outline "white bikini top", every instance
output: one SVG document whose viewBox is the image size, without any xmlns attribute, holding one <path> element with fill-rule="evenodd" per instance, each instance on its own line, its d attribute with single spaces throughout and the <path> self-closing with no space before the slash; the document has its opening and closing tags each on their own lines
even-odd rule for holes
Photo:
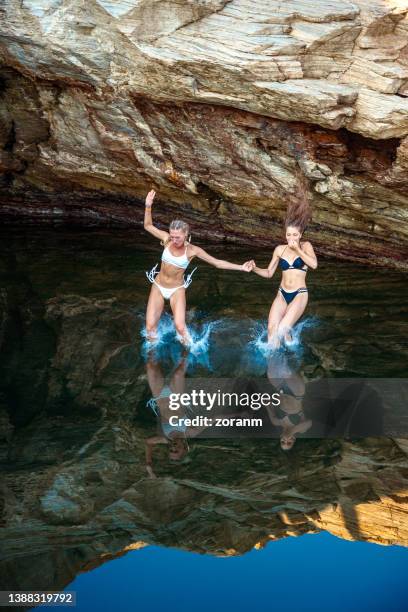
<svg viewBox="0 0 408 612">
<path fill-rule="evenodd" d="M 165 247 L 162 254 L 161 260 L 166 263 L 169 263 L 177 267 L 185 269 L 187 268 L 190 262 L 187 256 L 187 246 L 184 253 L 184 254 L 180 256 L 176 256 L 172 255 L 168 247 Z"/>
</svg>

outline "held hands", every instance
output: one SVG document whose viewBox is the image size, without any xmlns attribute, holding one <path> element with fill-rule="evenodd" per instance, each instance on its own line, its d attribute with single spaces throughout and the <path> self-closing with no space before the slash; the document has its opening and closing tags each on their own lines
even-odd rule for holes
<svg viewBox="0 0 408 612">
<path fill-rule="evenodd" d="M 254 260 L 250 260 L 250 261 L 245 262 L 242 266 L 243 271 L 250 272 L 253 270 L 256 265 Z"/>
<path fill-rule="evenodd" d="M 145 201 L 145 205 L 148 207 L 151 207 L 153 203 L 154 198 L 156 194 L 157 193 L 153 190 L 150 190 L 146 197 Z"/>
</svg>

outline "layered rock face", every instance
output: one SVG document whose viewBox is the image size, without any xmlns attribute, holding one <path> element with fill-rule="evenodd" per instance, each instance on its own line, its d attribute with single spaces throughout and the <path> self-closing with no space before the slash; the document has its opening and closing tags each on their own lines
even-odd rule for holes
<svg viewBox="0 0 408 612">
<path fill-rule="evenodd" d="M 50 217 L 139 224 L 142 217 L 140 200 L 151 185 L 159 192 L 158 219 L 167 223 L 176 212 L 193 222 L 194 230 L 202 235 L 268 246 L 281 239 L 288 194 L 296 194 L 298 171 L 306 177 L 313 215 L 308 235 L 321 253 L 362 262 L 406 268 L 408 229 L 408 6 L 400 0 L 317 1 L 181 0 L 127 0 L 122 2 L 67 0 L 6 0 L 1 10 L 0 51 L 3 64 L 0 121 L 0 169 L 3 173 L 0 212 L 4 218 L 24 214 L 40 219 Z"/>
</svg>

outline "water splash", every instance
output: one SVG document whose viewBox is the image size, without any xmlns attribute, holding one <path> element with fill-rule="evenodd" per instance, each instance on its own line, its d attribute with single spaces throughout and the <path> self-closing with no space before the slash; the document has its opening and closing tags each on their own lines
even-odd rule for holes
<svg viewBox="0 0 408 612">
<path fill-rule="evenodd" d="M 149 353 L 154 350 L 155 359 L 161 359 L 166 357 L 166 347 L 169 341 L 171 341 L 175 331 L 172 318 L 169 314 L 165 313 L 161 318 L 158 325 L 157 332 L 155 340 L 149 340 L 145 325 L 141 330 L 141 336 L 145 339 L 142 345 L 141 350 L 143 357 L 146 359 Z"/>
<path fill-rule="evenodd" d="M 191 342 L 188 347 L 189 353 L 188 357 L 189 369 L 190 371 L 193 366 L 201 366 L 210 371 L 213 370 L 210 357 L 211 345 L 211 334 L 222 326 L 223 322 L 222 320 L 218 320 L 214 321 L 210 321 L 197 326 L 193 323 L 188 326 Z"/>
<path fill-rule="evenodd" d="M 189 365 L 201 365 L 208 369 L 212 370 L 209 357 L 210 349 L 210 337 L 212 332 L 221 326 L 223 320 L 210 321 L 198 326 L 193 322 L 188 325 L 188 331 L 192 341 L 188 347 L 184 347 L 181 341 L 181 337 L 177 332 L 174 326 L 173 319 L 169 314 L 165 313 L 161 318 L 158 327 L 156 341 L 150 341 L 147 337 L 146 327 L 141 330 L 141 334 L 145 339 L 142 348 L 142 353 L 145 359 L 146 359 L 150 351 L 154 351 L 154 357 L 159 360 L 164 361 L 169 359 L 174 362 L 178 362 L 183 351 L 189 350 L 188 361 Z"/>
<path fill-rule="evenodd" d="M 254 351 L 258 353 L 264 357 L 266 357 L 275 350 L 267 341 L 267 327 L 266 323 L 260 323 L 258 322 L 253 325 L 251 332 L 251 336 L 254 338 L 248 342 L 248 344 L 250 351 Z"/>
<path fill-rule="evenodd" d="M 251 335 L 253 339 L 249 341 L 248 346 L 250 353 L 254 354 L 255 359 L 260 357 L 266 359 L 275 354 L 284 351 L 289 351 L 300 356 L 304 348 L 303 339 L 303 334 L 306 329 L 314 328 L 318 325 L 319 321 L 317 317 L 307 317 L 295 326 L 290 332 L 291 340 L 286 340 L 282 339 L 280 347 L 276 348 L 269 344 L 267 340 L 267 324 L 256 322 L 253 326 Z"/>
<path fill-rule="evenodd" d="M 208 353 L 210 346 L 210 334 L 222 325 L 222 320 L 218 320 L 216 321 L 211 321 L 203 325 L 200 331 L 197 330 L 192 327 L 191 326 L 189 330 L 192 341 L 190 346 L 190 350 L 191 354 L 196 355 L 203 353 Z"/>
<path fill-rule="evenodd" d="M 285 355 L 291 356 L 292 361 L 301 362 L 308 350 L 309 330 L 321 325 L 319 318 L 310 316 L 304 319 L 292 329 L 292 340 L 286 343 L 284 341 L 278 349 L 273 347 L 267 343 L 267 325 L 265 321 L 224 317 L 213 321 L 208 320 L 208 313 L 196 310 L 188 313 L 188 329 L 192 342 L 187 348 L 183 346 L 175 329 L 172 316 L 168 313 L 164 313 L 158 325 L 157 341 L 149 343 L 144 327 L 141 333 L 145 340 L 142 347 L 142 355 L 145 360 L 150 356 L 164 364 L 178 363 L 184 351 L 188 351 L 187 360 L 187 370 L 190 374 L 200 368 L 213 372 L 221 372 L 225 375 L 236 376 L 240 374 L 249 374 L 255 376 L 263 376 L 270 360 L 283 359 Z"/>
<path fill-rule="evenodd" d="M 302 354 L 304 347 L 304 334 L 305 330 L 316 328 L 319 324 L 319 318 L 311 316 L 304 319 L 294 327 L 291 331 L 291 340 L 284 342 L 286 349 L 300 356 Z"/>
</svg>

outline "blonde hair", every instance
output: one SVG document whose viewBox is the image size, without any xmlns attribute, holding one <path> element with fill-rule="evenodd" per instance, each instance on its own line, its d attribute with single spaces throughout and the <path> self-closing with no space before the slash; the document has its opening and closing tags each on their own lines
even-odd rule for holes
<svg viewBox="0 0 408 612">
<path fill-rule="evenodd" d="M 174 230 L 180 230 L 184 232 L 188 238 L 188 242 L 192 241 L 191 240 L 191 235 L 189 234 L 190 230 L 190 227 L 188 223 L 179 219 L 174 219 L 176 220 L 172 220 L 169 226 L 169 231 Z M 164 245 L 168 243 L 170 239 L 168 239 L 165 244 L 162 240 L 161 244 Z"/>
<path fill-rule="evenodd" d="M 172 220 L 169 226 L 169 230 L 180 230 L 187 234 L 189 234 L 190 228 L 189 229 L 189 224 L 181 220 L 177 219 L 173 220 Z"/>
</svg>

